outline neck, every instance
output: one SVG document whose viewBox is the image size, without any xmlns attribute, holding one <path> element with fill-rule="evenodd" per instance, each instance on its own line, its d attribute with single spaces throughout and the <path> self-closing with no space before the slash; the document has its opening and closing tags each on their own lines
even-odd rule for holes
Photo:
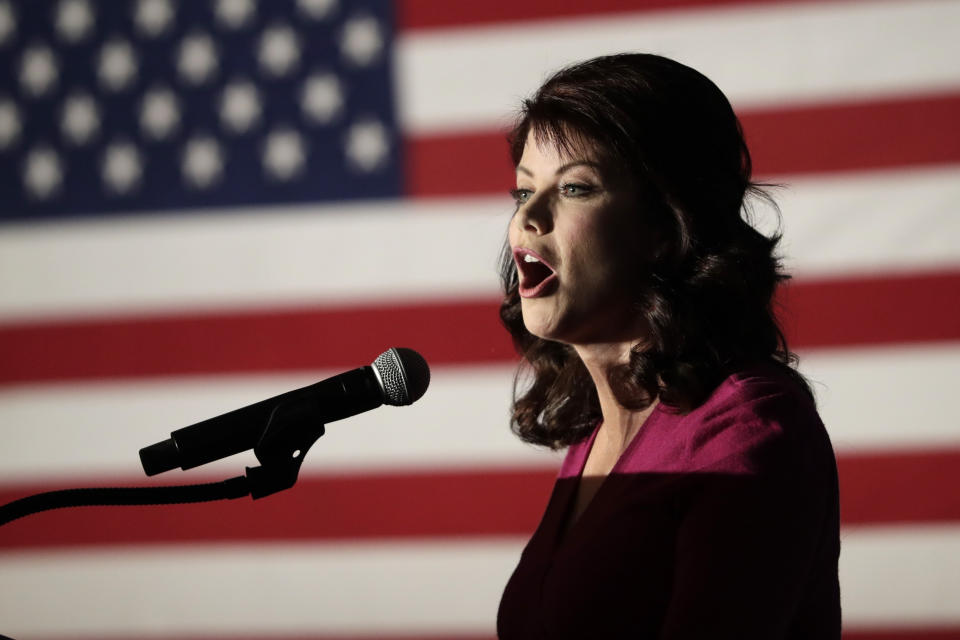
<svg viewBox="0 0 960 640">
<path fill-rule="evenodd" d="M 641 427 L 657 404 L 656 398 L 648 407 L 638 411 L 625 408 L 617 400 L 609 383 L 608 375 L 613 368 L 629 362 L 631 343 L 621 343 L 581 345 L 574 347 L 592 378 L 597 391 L 603 422 L 600 433 L 610 444 L 622 451 Z"/>
</svg>

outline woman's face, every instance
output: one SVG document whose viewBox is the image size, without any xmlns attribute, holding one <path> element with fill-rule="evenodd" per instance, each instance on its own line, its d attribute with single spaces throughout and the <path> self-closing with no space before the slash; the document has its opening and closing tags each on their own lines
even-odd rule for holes
<svg viewBox="0 0 960 640">
<path fill-rule="evenodd" d="M 538 143 L 531 133 L 518 166 L 515 196 L 518 207 L 509 227 L 509 241 L 518 270 L 523 321 L 528 331 L 541 338 L 576 345 L 597 344 L 642 339 L 635 310 L 630 309 L 636 297 L 630 293 L 643 265 L 644 232 L 641 222 L 640 199 L 635 185 L 603 161 L 595 149 L 589 147 L 567 154 L 548 142 Z"/>
</svg>

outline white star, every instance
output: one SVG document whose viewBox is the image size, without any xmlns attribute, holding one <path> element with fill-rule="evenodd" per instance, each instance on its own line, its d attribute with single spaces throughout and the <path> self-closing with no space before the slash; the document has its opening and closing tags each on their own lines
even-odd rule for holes
<svg viewBox="0 0 960 640">
<path fill-rule="evenodd" d="M 182 159 L 182 171 L 185 179 L 194 187 L 200 189 L 208 188 L 221 178 L 223 170 L 223 152 L 216 140 L 209 136 L 193 137 L 186 145 Z"/>
<path fill-rule="evenodd" d="M 217 53 L 212 39 L 206 33 L 195 33 L 185 37 L 179 47 L 177 66 L 180 75 L 188 82 L 195 85 L 201 84 L 208 80 L 217 69 L 218 62 Z"/>
<path fill-rule="evenodd" d="M 336 0 L 297 0 L 297 7 L 299 11 L 311 18 L 317 20 L 325 18 L 330 14 L 337 4 Z"/>
<path fill-rule="evenodd" d="M 24 185 L 33 197 L 42 200 L 47 199 L 56 193 L 62 184 L 63 172 L 58 154 L 48 146 L 42 145 L 30 150 L 25 159 L 23 170 Z"/>
<path fill-rule="evenodd" d="M 22 127 L 19 111 L 15 103 L 7 98 L 0 98 L 0 150 L 4 150 L 12 146 L 18 140 Z"/>
<path fill-rule="evenodd" d="M 114 142 L 109 145 L 104 153 L 101 169 L 103 179 L 108 189 L 117 195 L 123 195 L 129 193 L 139 185 L 142 174 L 142 161 L 139 153 L 133 145 L 127 142 Z"/>
<path fill-rule="evenodd" d="M 17 26 L 16 16 L 9 4 L 4 0 L 0 0 L 0 47 L 7 42 L 15 35 Z"/>
<path fill-rule="evenodd" d="M 235 133 L 243 133 L 247 131 L 259 120 L 262 110 L 259 96 L 255 86 L 251 82 L 235 80 L 225 87 L 221 96 L 220 105 L 220 116 L 225 126 Z"/>
<path fill-rule="evenodd" d="M 180 109 L 175 94 L 169 89 L 162 87 L 155 87 L 148 91 L 143 98 L 140 110 L 140 125 L 146 135 L 154 139 L 159 140 L 166 138 L 178 126 L 180 119 Z"/>
<path fill-rule="evenodd" d="M 76 145 L 82 145 L 89 141 L 100 127 L 100 117 L 97 106 L 91 96 L 83 93 L 74 93 L 67 98 L 63 107 L 61 121 L 61 128 L 64 136 Z"/>
<path fill-rule="evenodd" d="M 387 129 L 379 121 L 369 120 L 356 123 L 350 126 L 347 135 L 345 152 L 348 159 L 355 167 L 365 172 L 370 172 L 382 166 L 386 161 L 390 148 Z"/>
<path fill-rule="evenodd" d="M 216 18 L 224 26 L 231 29 L 238 29 L 249 23 L 253 16 L 256 8 L 253 0 L 218 0 L 215 9 Z"/>
<path fill-rule="evenodd" d="M 267 136 L 262 160 L 264 168 L 270 177 L 283 181 L 290 180 L 303 171 L 306 157 L 305 143 L 299 133 L 290 129 L 276 129 Z"/>
<path fill-rule="evenodd" d="M 342 54 L 351 62 L 358 66 L 366 66 L 375 61 L 382 51 L 384 44 L 384 40 L 380 25 L 376 18 L 369 16 L 357 16 L 352 18 L 344 25 L 340 43 Z"/>
<path fill-rule="evenodd" d="M 139 0 L 136 6 L 134 14 L 134 21 L 139 31 L 150 37 L 157 37 L 170 28 L 174 15 L 173 7 L 168 0 Z"/>
<path fill-rule="evenodd" d="M 89 35 L 94 23 L 94 14 L 87 0 L 62 0 L 57 7 L 55 19 L 55 27 L 62 38 L 69 43 L 79 42 Z"/>
<path fill-rule="evenodd" d="M 314 73 L 305 82 L 301 92 L 301 107 L 307 117 L 316 123 L 321 124 L 329 123 L 342 109 L 344 101 L 343 90 L 338 77 L 331 73 Z"/>
<path fill-rule="evenodd" d="M 30 95 L 36 97 L 41 96 L 49 92 L 57 82 L 59 70 L 57 61 L 51 49 L 45 45 L 33 45 L 24 51 L 21 59 L 19 79 L 25 91 Z"/>
<path fill-rule="evenodd" d="M 260 39 L 258 56 L 261 67 L 270 74 L 277 77 L 285 75 L 292 71 L 299 61 L 300 53 L 300 46 L 295 33 L 288 25 L 276 25 L 265 30 Z"/>
<path fill-rule="evenodd" d="M 113 39 L 103 45 L 100 51 L 97 73 L 100 81 L 108 90 L 119 91 L 127 88 L 137 74 L 137 61 L 135 53 L 128 41 L 117 39 Z"/>
</svg>

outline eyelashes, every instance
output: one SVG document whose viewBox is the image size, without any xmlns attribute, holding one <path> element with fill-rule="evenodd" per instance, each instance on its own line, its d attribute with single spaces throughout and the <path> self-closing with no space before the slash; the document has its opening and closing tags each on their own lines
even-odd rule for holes
<svg viewBox="0 0 960 640">
<path fill-rule="evenodd" d="M 532 195 L 532 191 L 528 189 L 517 188 L 510 191 L 510 195 L 513 199 L 517 207 L 518 207 L 525 203 L 529 200 L 530 195 Z"/>
<path fill-rule="evenodd" d="M 560 185 L 558 190 L 561 196 L 567 198 L 583 198 L 593 194 L 596 190 L 595 186 L 585 183 L 564 183 Z M 513 199 L 517 207 L 519 207 L 529 201 L 534 192 L 530 189 L 522 188 L 518 188 L 510 191 L 510 195 Z"/>
<path fill-rule="evenodd" d="M 583 197 L 592 193 L 595 189 L 593 186 L 583 183 L 566 183 L 560 186 L 560 191 L 563 196 L 576 198 Z"/>
</svg>

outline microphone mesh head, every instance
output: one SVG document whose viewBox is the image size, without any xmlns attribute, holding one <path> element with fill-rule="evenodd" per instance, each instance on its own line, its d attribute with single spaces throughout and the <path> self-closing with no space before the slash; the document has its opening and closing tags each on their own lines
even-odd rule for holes
<svg viewBox="0 0 960 640">
<path fill-rule="evenodd" d="M 430 378 L 429 367 L 421 355 L 412 349 L 404 348 L 391 348 L 376 358 L 372 365 L 377 372 L 383 387 L 385 404 L 400 406 L 412 404 L 424 394 L 429 384 Z"/>
</svg>

